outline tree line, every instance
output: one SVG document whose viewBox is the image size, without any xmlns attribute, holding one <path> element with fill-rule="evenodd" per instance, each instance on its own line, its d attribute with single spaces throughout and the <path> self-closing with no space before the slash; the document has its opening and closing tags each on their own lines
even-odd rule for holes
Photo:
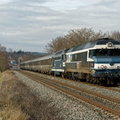
<svg viewBox="0 0 120 120">
<path fill-rule="evenodd" d="M 120 33 L 119 31 L 107 32 L 105 33 L 101 31 L 97 32 L 96 32 L 91 28 L 84 28 L 80 29 L 74 29 L 69 31 L 68 34 L 64 35 L 65 36 L 60 36 L 54 39 L 53 38 L 51 42 L 47 44 L 45 48 L 48 53 L 53 53 L 60 50 L 70 48 L 79 44 L 82 44 L 90 41 L 94 41 L 94 40 L 107 37 L 108 38 L 112 38 L 116 40 L 120 41 Z"/>
<path fill-rule="evenodd" d="M 45 53 L 40 52 L 42 53 L 36 52 L 27 52 L 20 50 L 16 51 L 12 51 L 12 49 L 8 49 L 8 52 L 6 49 L 6 47 L 5 47 L 0 44 L 0 72 L 2 72 L 6 70 L 7 69 L 8 69 L 14 65 L 19 64 L 20 63 L 19 59 L 20 60 L 23 60 L 21 62 L 26 61 L 32 59 L 40 57 L 44 55 Z M 14 62 L 13 64 L 11 61 L 11 60 Z"/>
<path fill-rule="evenodd" d="M 5 47 L 0 44 L 0 72 L 2 72 L 9 68 L 8 61 L 8 54 L 6 50 L 6 47 Z"/>
</svg>

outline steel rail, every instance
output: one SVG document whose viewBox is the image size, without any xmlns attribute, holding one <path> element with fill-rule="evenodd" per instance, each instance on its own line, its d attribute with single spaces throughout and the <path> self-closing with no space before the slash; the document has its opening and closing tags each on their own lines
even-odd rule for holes
<svg viewBox="0 0 120 120">
<path fill-rule="evenodd" d="M 48 83 L 48 82 L 41 80 L 43 81 L 39 81 L 38 78 L 33 78 L 35 77 L 31 76 L 32 78 L 33 79 L 38 82 L 43 83 L 46 85 L 46 84 L 53 87 L 54 88 L 55 88 L 63 92 L 75 97 L 76 98 L 77 98 L 91 104 L 98 107 L 103 109 L 104 110 L 109 111 L 107 112 L 111 113 L 120 117 L 120 112 L 112 109 L 101 104 L 93 101 L 91 100 L 76 94 L 65 89 L 52 84 L 53 83 Z M 30 74 L 29 75 L 30 77 Z M 46 79 L 46 78 L 45 77 L 45 79 Z"/>
<path fill-rule="evenodd" d="M 100 94 L 96 93 L 92 91 L 87 90 L 83 88 L 75 87 L 77 86 L 70 85 L 57 81 L 56 81 L 52 79 L 41 76 L 40 76 L 36 74 L 37 77 L 40 77 L 48 80 L 61 85 L 64 86 L 75 89 L 76 90 L 90 94 L 98 97 L 103 98 L 112 102 L 114 102 L 120 104 L 120 99 L 119 99 L 115 98 L 117 99 L 113 98 Z M 29 73 L 29 75 L 30 75 L 30 74 Z"/>
</svg>

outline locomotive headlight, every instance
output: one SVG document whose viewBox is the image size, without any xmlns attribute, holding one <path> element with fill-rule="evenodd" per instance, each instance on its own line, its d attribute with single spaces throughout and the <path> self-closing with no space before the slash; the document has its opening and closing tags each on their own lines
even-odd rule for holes
<svg viewBox="0 0 120 120">
<path fill-rule="evenodd" d="M 104 69 L 104 66 L 102 65 L 101 64 L 101 68 Z"/>
<path fill-rule="evenodd" d="M 101 69 L 107 69 L 107 66 L 101 65 Z"/>
<path fill-rule="evenodd" d="M 104 66 L 104 69 L 107 69 L 107 66 Z"/>
<path fill-rule="evenodd" d="M 94 67 L 94 63 L 91 63 L 90 66 L 93 67 Z"/>
<path fill-rule="evenodd" d="M 120 66 L 117 66 L 117 69 L 120 69 Z"/>
<path fill-rule="evenodd" d="M 108 42 L 107 45 L 109 47 L 113 47 L 113 43 L 112 42 Z"/>
</svg>

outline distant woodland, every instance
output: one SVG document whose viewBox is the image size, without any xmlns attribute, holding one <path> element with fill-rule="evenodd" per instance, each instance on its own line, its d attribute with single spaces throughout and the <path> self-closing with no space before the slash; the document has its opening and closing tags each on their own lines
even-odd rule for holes
<svg viewBox="0 0 120 120">
<path fill-rule="evenodd" d="M 7 69 L 8 69 L 14 65 L 16 65 L 20 63 L 21 62 L 22 62 L 33 59 L 40 57 L 44 55 L 44 53 L 34 52 L 26 52 L 19 50 L 20 51 L 15 51 L 13 52 L 11 48 L 9 51 L 6 51 L 6 47 L 5 47 L 1 45 L 0 46 L 0 72 L 2 72 L 6 70 Z"/>
<path fill-rule="evenodd" d="M 120 33 L 119 31 L 107 32 L 105 33 L 101 31 L 97 32 L 96 32 L 91 28 L 83 28 L 79 29 L 74 29 L 67 32 L 69 33 L 63 36 L 60 36 L 56 38 L 51 40 L 51 42 L 46 45 L 45 49 L 47 53 L 48 54 L 53 53 L 62 49 L 65 49 L 70 48 L 79 44 L 81 44 L 91 41 L 101 38 L 106 38 L 104 37 L 111 38 L 112 38 L 116 40 L 120 41 Z M 2 72 L 9 68 L 9 64 L 8 61 L 10 57 L 16 61 L 18 63 L 28 60 L 43 56 L 44 55 L 46 54 L 40 53 L 39 54 L 40 51 L 37 52 L 39 53 L 32 52 L 25 52 L 20 50 L 16 52 L 15 51 L 13 52 L 11 48 L 8 53 L 6 50 L 6 47 L 5 47 L 0 44 L 0 72 Z"/>
</svg>

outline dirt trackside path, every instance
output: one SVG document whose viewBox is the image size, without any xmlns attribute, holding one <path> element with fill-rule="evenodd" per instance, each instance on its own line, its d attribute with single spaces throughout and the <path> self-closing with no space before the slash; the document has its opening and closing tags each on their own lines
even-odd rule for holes
<svg viewBox="0 0 120 120">
<path fill-rule="evenodd" d="M 18 79 L 13 72 L 9 70 L 10 71 L 5 71 L 4 73 L 0 74 L 0 120 L 59 120 L 59 118 L 57 116 L 57 109 L 56 111 L 53 107 L 51 108 L 47 106 L 47 101 L 42 101 L 38 100 L 36 96 L 31 92 L 30 93 L 30 89 L 28 88 L 19 80 Z"/>
</svg>

